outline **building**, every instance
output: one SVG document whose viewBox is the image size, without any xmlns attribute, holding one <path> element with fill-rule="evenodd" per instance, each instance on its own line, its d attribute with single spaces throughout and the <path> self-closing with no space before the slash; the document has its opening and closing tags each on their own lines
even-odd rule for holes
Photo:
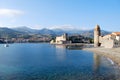
<svg viewBox="0 0 120 80">
<path fill-rule="evenodd" d="M 94 47 L 98 47 L 102 46 L 106 48 L 111 48 L 120 47 L 120 32 L 114 32 L 110 34 L 103 36 L 101 36 L 101 31 L 99 25 L 97 25 L 94 30 Z"/>
<path fill-rule="evenodd" d="M 66 44 L 71 42 L 69 41 L 68 41 L 67 37 L 68 39 L 68 35 L 66 33 L 62 35 L 55 38 L 55 40 L 51 40 L 51 42 L 49 43 L 54 44 Z"/>
<path fill-rule="evenodd" d="M 94 30 L 94 47 L 99 47 L 100 45 L 100 39 L 99 39 L 101 35 L 101 31 L 99 25 L 97 25 Z"/>
<path fill-rule="evenodd" d="M 66 33 L 61 36 L 56 37 L 55 42 L 59 44 L 64 44 L 67 40 L 67 34 Z"/>
</svg>

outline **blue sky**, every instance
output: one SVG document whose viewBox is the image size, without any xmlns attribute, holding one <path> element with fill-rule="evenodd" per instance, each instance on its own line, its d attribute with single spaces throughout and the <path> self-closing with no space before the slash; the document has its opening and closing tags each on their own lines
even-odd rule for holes
<svg viewBox="0 0 120 80">
<path fill-rule="evenodd" d="M 0 0 L 0 26 L 3 27 L 9 27 L 26 26 L 37 29 L 44 28 L 48 28 L 52 29 L 56 28 L 69 29 L 74 29 L 72 28 L 79 29 L 93 29 L 97 23 L 98 24 L 100 25 L 102 29 L 110 31 L 120 31 L 120 0 Z"/>
</svg>

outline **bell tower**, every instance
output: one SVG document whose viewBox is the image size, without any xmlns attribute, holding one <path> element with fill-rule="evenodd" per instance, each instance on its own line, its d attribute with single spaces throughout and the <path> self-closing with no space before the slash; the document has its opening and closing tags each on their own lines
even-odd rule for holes
<svg viewBox="0 0 120 80">
<path fill-rule="evenodd" d="M 64 33 L 63 36 L 66 41 L 67 41 L 67 35 L 68 37 L 67 33 Z"/>
<path fill-rule="evenodd" d="M 100 42 L 99 38 L 101 35 L 100 26 L 98 25 L 97 24 L 94 30 L 94 47 L 99 47 L 100 46 Z"/>
</svg>

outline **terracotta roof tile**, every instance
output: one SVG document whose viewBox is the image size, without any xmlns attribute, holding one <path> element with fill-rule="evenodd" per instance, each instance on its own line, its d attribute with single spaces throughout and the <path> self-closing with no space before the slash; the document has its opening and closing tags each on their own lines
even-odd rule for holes
<svg viewBox="0 0 120 80">
<path fill-rule="evenodd" d="M 120 32 L 113 32 L 112 34 L 119 36 L 120 34 Z"/>
</svg>

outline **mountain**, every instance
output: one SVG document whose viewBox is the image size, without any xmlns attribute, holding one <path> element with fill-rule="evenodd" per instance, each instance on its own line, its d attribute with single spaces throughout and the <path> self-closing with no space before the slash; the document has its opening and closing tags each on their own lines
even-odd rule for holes
<svg viewBox="0 0 120 80">
<path fill-rule="evenodd" d="M 25 34 L 25 33 L 13 30 L 13 29 L 8 28 L 4 27 L 5 28 L 0 28 L 0 38 L 7 38 L 5 37 L 9 38 L 12 38 Z"/>
<path fill-rule="evenodd" d="M 66 30 L 56 29 L 51 30 L 57 35 L 61 35 L 65 33 L 68 33 L 70 35 L 79 34 L 85 37 L 88 37 L 93 38 L 94 36 L 94 29 L 90 30 Z M 103 30 L 101 30 L 101 35 L 103 36 L 111 33 L 111 32 Z"/>
<path fill-rule="evenodd" d="M 89 37 L 93 38 L 94 34 L 94 30 L 93 29 L 91 30 L 70 30 L 56 29 L 49 29 L 45 28 L 38 30 L 29 28 L 25 26 L 21 26 L 23 27 L 11 28 L 0 28 L 0 37 L 6 37 L 4 36 L 13 37 L 21 36 L 28 35 L 32 35 L 30 34 L 34 35 L 38 34 L 36 35 L 45 35 L 58 36 L 64 34 L 64 33 L 68 33 L 68 35 L 80 34 L 81 35 L 85 37 Z M 101 31 L 101 32 L 103 36 L 107 34 L 108 34 L 112 33 L 107 31 L 101 30 Z"/>
<path fill-rule="evenodd" d="M 54 31 L 53 31 L 49 29 L 45 28 L 38 30 L 29 28 L 25 26 L 21 26 L 21 27 L 12 28 L 13 30 L 26 33 L 31 34 L 49 34 L 54 35 L 55 34 Z"/>
<path fill-rule="evenodd" d="M 90 37 L 93 38 L 94 36 L 94 29 L 90 30 L 86 30 L 85 32 L 85 30 L 80 32 L 80 34 L 86 37 Z M 103 30 L 101 30 L 101 35 L 103 36 L 111 33 L 111 32 Z"/>
<path fill-rule="evenodd" d="M 61 35 L 65 33 L 69 33 L 68 32 L 60 29 L 49 29 L 53 31 L 55 35 Z"/>
<path fill-rule="evenodd" d="M 39 30 L 32 29 L 25 26 L 19 26 L 21 27 L 12 28 L 13 30 L 26 33 L 37 33 L 38 31 Z"/>
<path fill-rule="evenodd" d="M 55 35 L 55 32 L 54 31 L 49 29 L 44 28 L 40 30 L 38 30 L 38 34 L 42 34 L 49 35 L 47 34 L 51 35 Z"/>
<path fill-rule="evenodd" d="M 45 28 L 38 30 L 29 28 L 25 26 L 20 27 L 12 28 L 13 30 L 25 33 L 32 34 L 39 34 L 44 35 L 42 34 L 47 35 L 49 34 L 50 35 L 63 35 L 61 34 L 65 33 L 65 31 L 59 30 L 53 30 Z"/>
</svg>

